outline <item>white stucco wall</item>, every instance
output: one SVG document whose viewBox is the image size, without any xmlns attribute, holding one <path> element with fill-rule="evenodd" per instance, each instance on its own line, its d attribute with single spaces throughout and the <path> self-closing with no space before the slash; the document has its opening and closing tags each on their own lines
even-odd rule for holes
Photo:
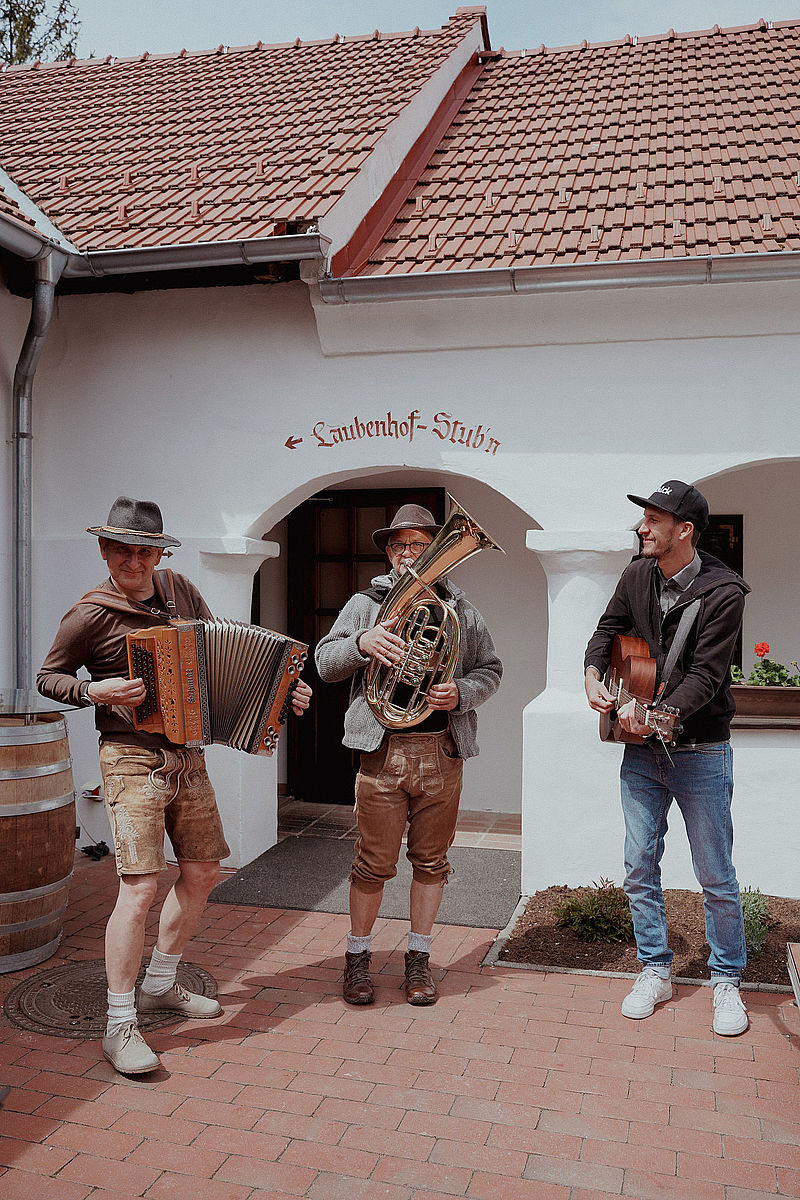
<svg viewBox="0 0 800 1200">
<path fill-rule="evenodd" d="M 168 527 L 187 543 L 170 564 L 217 591 L 217 598 L 235 606 L 250 605 L 245 554 L 230 578 L 204 561 L 197 546 L 205 539 L 263 537 L 308 495 L 335 483 L 422 478 L 449 486 L 499 540 L 514 547 L 510 578 L 481 555 L 458 576 L 487 617 L 519 675 L 481 715 L 482 758 L 470 778 L 469 806 L 511 808 L 520 759 L 488 747 L 524 720 L 524 888 L 621 874 L 615 749 L 600 745 L 581 690 L 582 648 L 624 559 L 624 540 L 636 513 L 625 499 L 627 490 L 648 492 L 665 478 L 707 479 L 712 506 L 733 507 L 731 471 L 740 464 L 800 455 L 800 423 L 794 402 L 800 303 L 790 284 L 670 288 L 550 297 L 409 302 L 313 312 L 307 287 L 299 283 L 274 287 L 61 298 L 36 381 L 34 463 L 35 596 L 34 657 L 40 661 L 64 608 L 97 578 L 92 540 L 80 530 L 104 518 L 117 493 L 159 498 Z M 762 468 L 751 467 L 745 530 L 762 528 L 773 548 L 746 548 L 746 573 L 761 575 L 760 590 L 780 591 L 785 583 L 771 565 L 793 552 L 789 529 L 770 520 Z M 797 887 L 783 831 L 765 829 L 750 881 L 780 893 Z M 793 613 L 789 599 L 773 605 L 774 625 L 761 630 L 761 602 L 749 609 L 747 633 L 791 649 Z M 794 786 L 761 755 L 753 778 L 769 777 L 776 810 L 789 817 Z M 269 842 L 276 767 L 270 763 L 258 836 Z M 671 839 L 666 880 L 688 883 L 677 837 Z M 97 772 L 93 746 L 77 737 L 78 779 Z M 520 550 L 525 532 L 538 529 L 557 539 L 541 552 Z M 549 626 L 547 686 L 541 693 L 545 632 Z M 398 436 L 380 433 L 391 412 Z M 740 328 L 752 313 L 752 336 Z"/>
<path fill-rule="evenodd" d="M 800 509 L 800 462 L 795 460 L 748 466 L 699 483 L 714 513 L 744 514 L 743 552 L 744 556 L 743 575 L 753 589 L 747 599 L 743 629 L 743 669 L 747 674 L 755 662 L 753 645 L 765 641 L 770 645 L 770 657 L 787 665 L 800 658 L 800 628 L 798 624 L 798 597 L 800 593 L 800 558 L 793 549 L 790 527 Z M 786 411 L 787 435 L 791 438 L 791 415 Z"/>
</svg>

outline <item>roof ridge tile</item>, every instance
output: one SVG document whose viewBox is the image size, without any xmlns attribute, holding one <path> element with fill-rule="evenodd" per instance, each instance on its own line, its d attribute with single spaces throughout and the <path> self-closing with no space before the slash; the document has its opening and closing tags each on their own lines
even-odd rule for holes
<svg viewBox="0 0 800 1200">
<path fill-rule="evenodd" d="M 186 47 L 178 51 L 153 52 L 146 49 L 135 54 L 121 55 L 108 54 L 102 58 L 79 59 L 74 56 L 67 60 L 62 59 L 11 64 L 0 63 L 0 74 L 10 71 L 21 72 L 37 70 L 41 67 L 50 69 L 57 68 L 124 64 L 152 59 L 161 61 L 180 58 L 224 55 L 281 49 L 312 47 L 418 37 L 445 36 L 450 32 L 449 26 L 455 22 L 463 23 L 468 16 L 486 16 L 486 6 L 463 7 L 442 26 L 421 30 L 418 25 L 412 30 L 382 32 L 377 29 L 372 33 L 342 35 L 338 33 L 319 39 L 302 39 L 298 37 L 291 41 L 276 43 L 259 42 L 235 47 L 221 43 L 216 47 L 187 51 Z"/>
</svg>

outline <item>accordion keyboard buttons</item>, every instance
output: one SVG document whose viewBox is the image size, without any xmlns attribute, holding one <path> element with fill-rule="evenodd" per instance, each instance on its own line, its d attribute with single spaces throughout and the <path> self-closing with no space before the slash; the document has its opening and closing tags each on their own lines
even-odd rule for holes
<svg viewBox="0 0 800 1200">
<path fill-rule="evenodd" d="M 131 660 L 135 675 L 142 679 L 146 689 L 146 698 L 135 710 L 136 721 L 144 722 L 157 710 L 157 698 L 155 674 L 154 655 L 144 647 L 135 643 L 131 647 Z"/>
</svg>

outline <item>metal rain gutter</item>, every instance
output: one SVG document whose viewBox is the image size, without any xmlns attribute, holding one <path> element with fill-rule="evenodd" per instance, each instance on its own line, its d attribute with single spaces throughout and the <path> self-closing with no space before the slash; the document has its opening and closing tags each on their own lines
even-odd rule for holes
<svg viewBox="0 0 800 1200">
<path fill-rule="evenodd" d="M 2 214 L 0 218 L 0 247 L 26 261 L 35 261 L 54 253 L 61 255 L 65 262 L 68 255 L 73 248 L 69 244 L 61 245 L 44 235 Z"/>
<path fill-rule="evenodd" d="M 84 255 L 68 242 L 60 246 L 45 235 L 3 215 L 0 219 L 0 247 L 33 264 L 35 276 L 31 316 L 15 372 L 13 387 L 15 457 L 13 486 L 14 500 L 14 666 L 15 688 L 28 689 L 31 682 L 31 538 L 32 478 L 31 472 L 33 379 L 53 316 L 55 287 L 61 277 L 103 277 L 108 275 L 294 260 L 325 260 L 331 240 L 315 232 L 229 242 L 182 244 L 150 248 L 90 252 Z"/>
<path fill-rule="evenodd" d="M 265 262 L 325 259 L 331 240 L 318 233 L 303 233 L 237 241 L 191 243 L 134 249 L 92 251 L 70 255 L 64 274 L 65 278 L 102 277 L 113 275 L 219 266 L 252 265 Z"/>
<path fill-rule="evenodd" d="M 489 295 L 538 294 L 640 287 L 789 280 L 800 278 L 800 250 L 746 255 L 732 255 L 532 267 L 499 268 L 321 279 L 319 284 L 321 299 L 328 304 L 369 303 L 442 297 L 475 297 Z"/>
<path fill-rule="evenodd" d="M 32 483 L 31 474 L 33 378 L 41 355 L 53 315 L 55 287 L 65 267 L 66 255 L 50 247 L 45 248 L 40 245 L 42 252 L 34 261 L 34 290 L 30 319 L 16 367 L 13 384 L 13 428 L 14 460 L 13 488 L 14 504 L 13 541 L 14 602 L 13 617 L 15 634 L 14 663 L 15 688 L 28 689 L 31 683 L 31 515 Z"/>
</svg>

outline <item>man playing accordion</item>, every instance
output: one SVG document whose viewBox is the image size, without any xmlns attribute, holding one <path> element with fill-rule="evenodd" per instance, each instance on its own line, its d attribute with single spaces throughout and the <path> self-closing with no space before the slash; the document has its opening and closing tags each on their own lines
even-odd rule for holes
<svg viewBox="0 0 800 1200">
<path fill-rule="evenodd" d="M 125 635 L 174 617 L 209 619 L 212 615 L 196 587 L 184 575 L 155 571 L 166 549 L 181 543 L 163 532 L 162 514 L 156 503 L 119 497 L 112 506 L 106 525 L 87 529 L 98 537 L 100 553 L 109 570 L 109 578 L 72 607 L 65 617 L 36 680 L 40 693 L 64 704 L 95 707 L 106 808 L 113 837 L 119 885 L 118 898 L 106 928 L 105 955 L 108 990 L 108 1025 L 102 1045 L 104 1055 L 120 1073 L 135 1075 L 158 1068 L 159 1060 L 139 1032 L 135 986 L 143 955 L 146 919 L 155 898 L 159 872 L 167 868 L 163 851 L 164 832 L 169 835 L 180 872 L 161 908 L 157 939 L 138 997 L 139 1012 L 174 1011 L 189 1019 L 212 1019 L 223 1012 L 217 1000 L 186 991 L 176 980 L 177 963 L 196 926 L 219 874 L 219 861 L 229 854 L 212 785 L 207 774 L 202 749 L 177 746 L 159 733 L 134 729 L 133 710 L 146 699 L 142 679 L 129 677 Z M 293 692 L 292 707 L 299 716 L 308 706 L 312 689 L 301 681 Z M 78 679 L 77 671 L 85 667 L 91 679 Z"/>
</svg>

